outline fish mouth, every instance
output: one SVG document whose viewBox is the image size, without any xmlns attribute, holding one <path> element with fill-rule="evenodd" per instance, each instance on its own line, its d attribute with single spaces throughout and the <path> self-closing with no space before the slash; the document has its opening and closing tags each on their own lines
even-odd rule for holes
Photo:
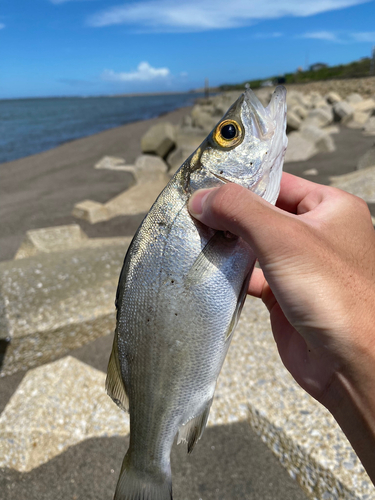
<svg viewBox="0 0 375 500">
<path fill-rule="evenodd" d="M 269 104 L 265 107 L 263 105 L 255 94 L 251 89 L 247 89 L 244 93 L 244 101 L 248 109 L 248 115 L 250 119 L 251 131 L 254 136 L 261 140 L 269 139 L 274 135 L 275 131 L 281 131 L 283 134 L 283 124 L 286 114 L 286 89 L 282 86 L 277 86 L 271 97 Z"/>
</svg>

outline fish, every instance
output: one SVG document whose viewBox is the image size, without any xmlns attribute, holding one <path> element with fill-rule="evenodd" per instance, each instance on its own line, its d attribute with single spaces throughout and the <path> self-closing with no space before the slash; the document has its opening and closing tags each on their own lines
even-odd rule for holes
<svg viewBox="0 0 375 500">
<path fill-rule="evenodd" d="M 173 499 L 170 459 L 171 447 L 178 433 L 178 442 L 186 442 L 190 454 L 204 431 L 213 399 L 217 380 L 243 306 L 256 257 L 246 242 L 230 233 L 211 229 L 193 218 L 188 211 L 188 200 L 197 189 L 217 187 L 227 183 L 238 183 L 274 205 L 278 197 L 284 156 L 287 144 L 286 129 L 286 89 L 279 85 L 273 94 L 268 106 L 264 107 L 251 89 L 246 89 L 193 154 L 185 161 L 158 197 L 138 229 L 127 252 L 121 272 L 116 297 L 117 319 L 115 334 L 107 371 L 106 390 L 115 403 L 130 414 L 130 432 L 129 447 L 124 458 L 114 497 L 115 500 L 169 500 Z"/>
</svg>

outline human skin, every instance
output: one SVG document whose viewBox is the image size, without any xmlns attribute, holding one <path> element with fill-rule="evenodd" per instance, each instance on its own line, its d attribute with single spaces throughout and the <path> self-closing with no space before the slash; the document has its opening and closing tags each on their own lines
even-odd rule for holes
<svg viewBox="0 0 375 500">
<path fill-rule="evenodd" d="M 257 256 L 261 269 L 255 269 L 249 285 L 249 294 L 261 298 L 269 310 L 273 334 L 283 363 L 301 387 L 325 406 L 332 414 L 348 438 L 371 478 L 375 483 L 375 233 L 367 205 L 363 200 L 338 189 L 321 185 L 284 173 L 279 198 L 275 207 L 239 185 L 227 184 L 219 188 L 197 191 L 190 199 L 189 210 L 196 219 L 215 229 L 229 231 L 247 241 Z"/>
</svg>

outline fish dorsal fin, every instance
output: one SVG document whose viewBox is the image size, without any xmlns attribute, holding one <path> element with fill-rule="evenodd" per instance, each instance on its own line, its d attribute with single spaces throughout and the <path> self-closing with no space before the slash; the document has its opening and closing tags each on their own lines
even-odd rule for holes
<svg viewBox="0 0 375 500">
<path fill-rule="evenodd" d="M 197 285 L 205 281 L 215 272 L 220 268 L 223 261 L 227 259 L 229 255 L 231 255 L 237 244 L 238 237 L 218 230 L 208 241 L 194 262 L 185 278 L 185 283 L 188 285 Z"/>
<path fill-rule="evenodd" d="M 189 455 L 192 451 L 196 443 L 202 436 L 207 423 L 208 418 L 213 398 L 209 402 L 204 411 L 195 417 L 190 420 L 179 429 L 177 443 L 183 442 L 187 442 L 188 451 Z"/>
<path fill-rule="evenodd" d="M 106 383 L 105 385 L 107 393 L 112 399 L 122 410 L 127 411 L 129 410 L 129 403 L 124 384 L 121 375 L 118 352 L 117 337 L 117 331 L 115 334 L 112 350 L 109 361 L 107 371 Z"/>
<path fill-rule="evenodd" d="M 230 338 L 234 331 L 238 322 L 247 294 L 248 286 L 249 288 L 249 283 L 253 268 L 251 268 L 244 281 L 241 288 L 238 298 L 237 304 L 230 323 L 228 329 L 226 336 L 226 341 Z"/>
</svg>

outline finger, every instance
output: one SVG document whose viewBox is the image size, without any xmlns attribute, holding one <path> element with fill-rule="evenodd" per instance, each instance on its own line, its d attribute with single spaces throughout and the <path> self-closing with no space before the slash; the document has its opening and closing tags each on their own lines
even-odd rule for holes
<svg viewBox="0 0 375 500">
<path fill-rule="evenodd" d="M 307 196 L 319 189 L 319 185 L 315 183 L 284 172 L 283 172 L 280 189 L 280 193 L 277 201 L 276 206 L 284 210 L 294 214 L 300 213 L 300 205 Z"/>
<path fill-rule="evenodd" d="M 260 298 L 262 297 L 263 290 L 266 283 L 266 281 L 263 272 L 260 268 L 254 268 L 253 272 L 251 276 L 248 288 L 248 294 L 255 297 Z"/>
<path fill-rule="evenodd" d="M 189 209 L 192 215 L 204 224 L 217 230 L 228 231 L 241 237 L 252 247 L 258 257 L 265 255 L 269 250 L 273 251 L 288 241 L 288 245 L 293 244 L 293 236 L 288 237 L 289 230 L 295 231 L 295 217 L 284 213 L 267 202 L 257 195 L 238 185 L 231 183 L 218 188 L 198 191 L 190 198 Z"/>
</svg>

